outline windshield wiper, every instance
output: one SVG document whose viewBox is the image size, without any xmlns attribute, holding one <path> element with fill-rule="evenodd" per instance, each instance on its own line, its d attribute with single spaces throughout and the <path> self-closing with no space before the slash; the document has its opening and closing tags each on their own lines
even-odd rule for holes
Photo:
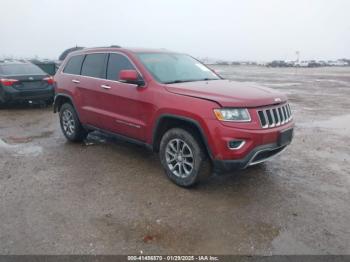
<svg viewBox="0 0 350 262">
<path fill-rule="evenodd" d="M 205 78 L 196 80 L 194 81 L 206 81 L 217 80 L 221 80 L 224 78 Z"/>
<path fill-rule="evenodd" d="M 166 82 L 164 83 L 167 84 L 179 83 L 190 82 L 205 81 L 215 80 L 219 80 L 221 79 L 209 78 L 204 78 L 202 79 L 183 80 L 177 80 Z"/>
<path fill-rule="evenodd" d="M 164 82 L 164 84 L 170 84 L 177 83 L 192 82 L 197 80 L 173 80 L 175 81 Z"/>
</svg>

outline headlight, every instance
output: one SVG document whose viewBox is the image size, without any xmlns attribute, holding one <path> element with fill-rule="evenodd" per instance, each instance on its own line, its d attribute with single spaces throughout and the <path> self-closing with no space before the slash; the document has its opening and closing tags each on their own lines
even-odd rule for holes
<svg viewBox="0 0 350 262">
<path fill-rule="evenodd" d="M 251 119 L 248 110 L 243 108 L 226 108 L 222 109 L 214 109 L 214 112 L 217 119 L 221 121 L 225 121 L 242 122 L 247 122 L 251 121 Z"/>
</svg>

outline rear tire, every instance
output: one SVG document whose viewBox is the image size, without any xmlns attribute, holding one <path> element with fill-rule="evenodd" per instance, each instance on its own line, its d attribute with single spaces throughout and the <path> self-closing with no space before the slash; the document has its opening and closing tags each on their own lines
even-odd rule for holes
<svg viewBox="0 0 350 262">
<path fill-rule="evenodd" d="M 77 114 L 73 106 L 69 103 L 65 103 L 61 107 L 59 112 L 60 124 L 62 131 L 65 137 L 70 141 L 75 142 L 79 142 L 83 141 L 86 137 L 88 133 L 82 126 L 80 122 Z"/>
<path fill-rule="evenodd" d="M 163 136 L 161 140 L 159 154 L 161 163 L 169 179 L 180 187 L 191 187 L 211 174 L 211 166 L 204 148 L 200 141 L 197 140 L 189 131 L 178 128 L 174 128 L 167 131 Z"/>
</svg>

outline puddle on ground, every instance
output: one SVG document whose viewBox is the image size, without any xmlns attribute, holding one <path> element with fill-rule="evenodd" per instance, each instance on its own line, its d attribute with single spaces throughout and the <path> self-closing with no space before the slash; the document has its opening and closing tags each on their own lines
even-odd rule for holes
<svg viewBox="0 0 350 262">
<path fill-rule="evenodd" d="M 16 152 L 17 155 L 28 156 L 37 156 L 41 154 L 43 150 L 42 147 L 38 146 L 28 146 L 20 149 Z"/>
<path fill-rule="evenodd" d="M 333 117 L 327 120 L 319 121 L 315 121 L 307 123 L 301 123 L 298 125 L 302 126 L 313 127 L 317 127 L 331 130 L 341 135 L 348 136 L 350 135 L 350 114 L 348 115 L 342 115 Z"/>
<path fill-rule="evenodd" d="M 14 155 L 21 156 L 37 156 L 41 154 L 43 150 L 44 149 L 40 146 L 35 145 L 17 144 L 10 144 L 5 141 L 2 139 L 0 139 L 0 149 L 2 148 L 4 149 L 13 151 Z"/>
<path fill-rule="evenodd" d="M 301 241 L 301 240 L 294 237 L 292 233 L 287 231 L 282 231 L 272 242 L 273 251 L 274 253 L 278 250 L 279 253 L 287 255 L 298 255 L 313 254 L 317 253 L 317 251 L 310 247 L 306 241 Z"/>
<path fill-rule="evenodd" d="M 11 148 L 12 146 L 7 143 L 2 139 L 0 139 L 0 148 Z"/>
<path fill-rule="evenodd" d="M 10 136 L 3 139 L 4 142 L 11 145 L 19 144 L 28 143 L 36 139 L 48 137 L 53 134 L 53 131 L 45 131 L 37 135 L 29 136 Z"/>
<path fill-rule="evenodd" d="M 270 87 L 287 87 L 298 86 L 302 84 L 298 82 L 288 82 L 290 83 L 286 82 L 288 83 L 263 83 L 263 85 Z"/>
<path fill-rule="evenodd" d="M 32 138 L 28 137 L 19 137 L 9 136 L 11 137 L 7 137 L 3 139 L 5 143 L 12 145 L 17 144 L 27 143 L 32 141 Z"/>
<path fill-rule="evenodd" d="M 348 81 L 344 81 L 335 79 L 317 79 L 314 81 L 319 82 L 329 82 L 338 84 L 342 85 L 349 86 L 349 82 Z"/>
</svg>

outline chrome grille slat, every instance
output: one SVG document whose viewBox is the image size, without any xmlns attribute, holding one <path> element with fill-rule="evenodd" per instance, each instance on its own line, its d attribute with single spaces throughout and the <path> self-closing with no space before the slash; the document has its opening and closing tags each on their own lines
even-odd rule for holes
<svg viewBox="0 0 350 262">
<path fill-rule="evenodd" d="M 273 125 L 274 126 L 276 126 L 277 122 L 275 119 L 273 112 L 273 109 L 270 110 L 270 111 L 272 119 Z"/>
<path fill-rule="evenodd" d="M 290 117 L 289 112 L 287 106 L 285 106 L 286 116 L 287 114 L 287 119 L 291 118 Z"/>
<path fill-rule="evenodd" d="M 278 108 L 279 113 L 282 120 L 281 124 L 283 125 L 285 123 L 285 119 L 281 108 Z"/>
<path fill-rule="evenodd" d="M 281 105 L 257 110 L 261 125 L 262 128 L 271 128 L 283 125 L 291 121 L 292 119 L 292 114 L 291 109 L 289 104 L 283 104 L 285 105 Z"/>
<path fill-rule="evenodd" d="M 267 111 L 263 111 L 263 114 L 265 118 L 266 124 L 263 128 L 267 128 L 269 125 L 268 118 L 266 112 Z"/>
<path fill-rule="evenodd" d="M 274 122 L 274 121 L 272 117 L 271 110 L 269 109 L 267 109 L 266 112 L 268 119 L 268 121 L 269 127 L 273 127 L 275 125 Z"/>
<path fill-rule="evenodd" d="M 282 110 L 284 115 L 285 121 L 286 123 L 288 120 L 288 119 L 285 109 L 284 105 L 282 108 Z"/>
<path fill-rule="evenodd" d="M 285 108 L 288 120 L 289 120 L 290 117 L 289 112 L 287 106 L 285 106 Z"/>
<path fill-rule="evenodd" d="M 275 118 L 276 120 L 277 118 L 277 121 L 276 126 L 280 126 L 281 122 L 278 112 L 278 111 L 275 107 L 273 110 L 272 108 Z"/>
<path fill-rule="evenodd" d="M 291 109 L 289 103 L 287 106 L 289 112 L 290 118 L 291 120 L 292 116 Z"/>
</svg>

